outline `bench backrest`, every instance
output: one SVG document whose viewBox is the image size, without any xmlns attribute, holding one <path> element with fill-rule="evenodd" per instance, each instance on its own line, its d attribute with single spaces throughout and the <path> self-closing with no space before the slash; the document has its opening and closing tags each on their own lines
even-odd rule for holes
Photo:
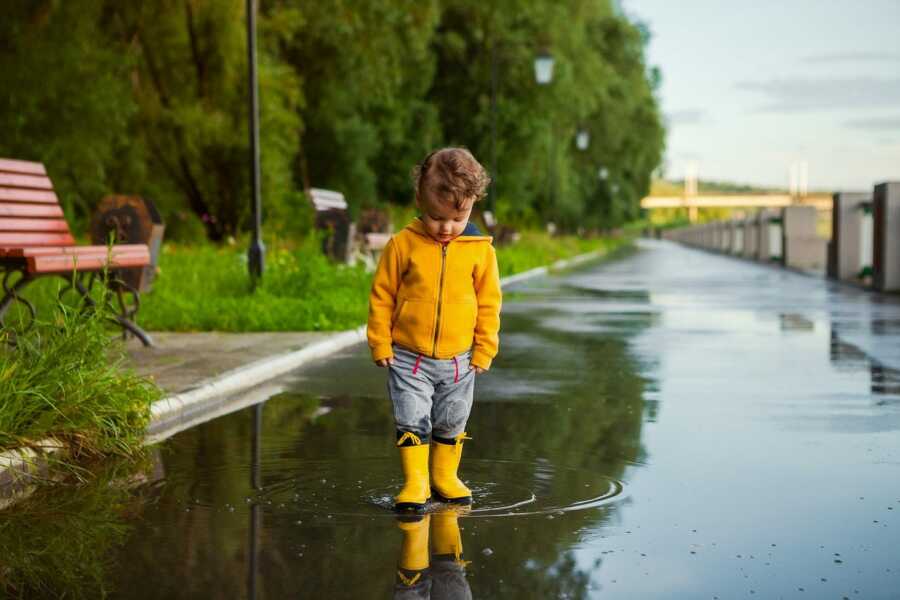
<svg viewBox="0 0 900 600">
<path fill-rule="evenodd" d="M 0 159 L 0 250 L 6 249 L 41 246 L 71 246 L 75 243 L 50 180 L 43 165 L 39 163 L 6 159 Z"/>
<path fill-rule="evenodd" d="M 341 192 L 316 188 L 310 188 L 309 193 L 310 199 L 316 211 L 337 210 L 347 210 L 348 206 L 344 196 Z"/>
</svg>

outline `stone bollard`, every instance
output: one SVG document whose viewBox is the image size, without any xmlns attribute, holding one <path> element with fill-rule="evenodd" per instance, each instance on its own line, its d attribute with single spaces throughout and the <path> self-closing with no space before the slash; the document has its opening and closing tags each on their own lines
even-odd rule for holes
<svg viewBox="0 0 900 600">
<path fill-rule="evenodd" d="M 873 199 L 874 236 L 873 275 L 873 284 L 875 288 L 881 291 L 891 292 L 900 291 L 900 182 L 892 182 L 875 185 Z"/>
<path fill-rule="evenodd" d="M 729 254 L 732 242 L 732 230 L 729 222 L 725 221 L 720 223 L 721 231 L 720 244 L 717 251 Z"/>
<path fill-rule="evenodd" d="M 790 206 L 783 209 L 783 218 L 782 232 L 784 255 L 784 265 L 791 268 L 804 270 L 813 269 L 824 269 L 826 260 L 826 241 L 818 236 L 816 232 L 817 213 L 815 207 L 809 206 Z"/>
<path fill-rule="evenodd" d="M 832 239 L 829 246 L 828 267 L 828 276 L 837 280 L 858 282 L 870 274 L 872 263 L 872 251 L 871 212 L 871 195 L 867 193 L 855 193 L 843 192 L 833 194 L 832 229 Z"/>
<path fill-rule="evenodd" d="M 742 220 L 733 220 L 729 221 L 732 232 L 732 243 L 730 249 L 730 254 L 739 256 L 743 254 L 744 242 L 744 229 Z"/>
<path fill-rule="evenodd" d="M 757 253 L 757 259 L 762 262 L 776 262 L 781 263 L 783 259 L 782 238 L 782 220 L 780 214 L 775 211 L 767 209 L 762 209 L 757 216 L 757 230 L 758 234 Z"/>
<path fill-rule="evenodd" d="M 756 217 L 747 217 L 743 223 L 743 228 L 744 232 L 743 239 L 743 250 L 742 257 L 749 259 L 756 259 L 758 240 L 758 235 L 757 230 L 758 226 Z"/>
</svg>

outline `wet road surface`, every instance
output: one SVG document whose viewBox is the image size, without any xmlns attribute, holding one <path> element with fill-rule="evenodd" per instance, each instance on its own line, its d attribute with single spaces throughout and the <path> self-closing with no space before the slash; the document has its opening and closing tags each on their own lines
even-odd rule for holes
<svg viewBox="0 0 900 600">
<path fill-rule="evenodd" d="M 519 285 L 505 293 L 500 355 L 490 373 L 480 376 L 460 473 L 476 496 L 471 512 L 435 505 L 421 522 L 398 522 L 388 508 L 401 480 L 383 371 L 372 366 L 362 346 L 286 378 L 289 392 L 172 437 L 157 448 L 139 469 L 111 465 L 90 488 L 35 498 L 52 509 L 20 508 L 19 537 L 59 550 L 42 556 L 52 566 L 78 555 L 82 568 L 45 568 L 45 587 L 106 588 L 114 598 L 745 598 L 900 598 L 900 301 L 788 272 L 657 242 L 641 242 L 640 249 L 616 260 Z"/>
</svg>

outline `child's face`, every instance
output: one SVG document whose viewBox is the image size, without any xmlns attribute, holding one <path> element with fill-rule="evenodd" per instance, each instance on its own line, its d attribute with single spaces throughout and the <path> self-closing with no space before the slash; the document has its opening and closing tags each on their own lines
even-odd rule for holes
<svg viewBox="0 0 900 600">
<path fill-rule="evenodd" d="M 466 202 L 466 210 L 458 210 L 453 201 L 441 201 L 428 194 L 423 197 L 417 197 L 416 203 L 421 212 L 421 218 L 430 236 L 438 242 L 447 243 L 460 235 L 466 227 L 475 201 Z"/>
</svg>

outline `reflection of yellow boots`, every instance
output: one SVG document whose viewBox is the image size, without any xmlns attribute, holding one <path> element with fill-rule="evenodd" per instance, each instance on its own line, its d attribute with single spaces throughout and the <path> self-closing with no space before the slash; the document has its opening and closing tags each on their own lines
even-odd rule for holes
<svg viewBox="0 0 900 600">
<path fill-rule="evenodd" d="M 394 510 L 422 512 L 429 498 L 429 445 L 422 442 L 420 438 L 411 432 L 403 432 L 397 440 L 405 482 L 401 491 L 395 498 Z"/>
<path fill-rule="evenodd" d="M 460 481 L 457 475 L 462 453 L 463 440 L 470 439 L 463 433 L 453 438 L 448 439 L 433 436 L 431 453 L 431 490 L 439 501 L 459 504 L 472 504 L 471 490 Z"/>
<path fill-rule="evenodd" d="M 397 580 L 398 585 L 411 587 L 421 582 L 427 575 L 429 564 L 429 514 L 422 517 L 403 518 L 396 523 L 403 533 L 400 556 L 398 561 Z"/>
<path fill-rule="evenodd" d="M 436 561 L 451 561 L 463 567 L 467 564 L 463 559 L 463 550 L 458 521 L 459 514 L 454 510 L 447 510 L 432 514 L 431 529 L 432 553 Z"/>
<path fill-rule="evenodd" d="M 431 529 L 432 553 L 432 563 L 429 574 L 431 584 L 430 597 L 435 600 L 440 599 L 472 600 L 472 593 L 466 577 L 466 569 L 469 563 L 463 559 L 463 551 L 458 519 L 461 513 L 457 510 L 450 510 L 432 514 Z"/>
</svg>

